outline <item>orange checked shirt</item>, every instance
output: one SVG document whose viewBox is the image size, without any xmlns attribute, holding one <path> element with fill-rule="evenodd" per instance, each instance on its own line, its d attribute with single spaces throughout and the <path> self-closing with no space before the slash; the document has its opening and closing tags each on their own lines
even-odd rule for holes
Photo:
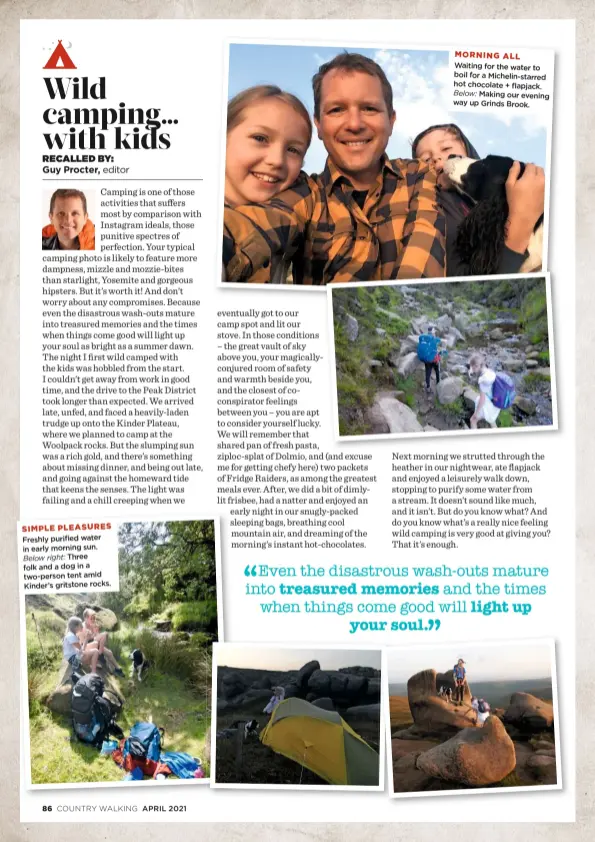
<svg viewBox="0 0 595 842">
<path fill-rule="evenodd" d="M 316 285 L 340 282 L 445 277 L 445 219 L 437 203 L 436 174 L 420 161 L 399 159 L 390 162 L 385 155 L 376 183 L 368 190 L 362 209 L 352 196 L 353 186 L 329 159 L 322 175 L 310 177 L 303 174 L 294 185 L 267 203 L 224 208 L 223 257 L 227 282 L 271 283 L 271 269 L 282 259 L 293 259 L 293 283 Z"/>
</svg>

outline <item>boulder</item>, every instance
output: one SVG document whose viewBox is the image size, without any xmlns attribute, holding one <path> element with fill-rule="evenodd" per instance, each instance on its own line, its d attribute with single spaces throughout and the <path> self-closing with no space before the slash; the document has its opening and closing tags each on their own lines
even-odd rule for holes
<svg viewBox="0 0 595 842">
<path fill-rule="evenodd" d="M 553 705 L 527 693 L 512 693 L 509 706 L 504 715 L 503 721 L 518 728 L 522 731 L 536 732 L 549 728 L 553 725 Z"/>
<path fill-rule="evenodd" d="M 171 631 L 171 620 L 157 620 L 154 624 L 154 628 L 156 631 L 165 632 Z"/>
<path fill-rule="evenodd" d="M 506 358 L 502 360 L 502 366 L 504 370 L 513 373 L 521 371 L 524 367 L 524 362 L 521 360 L 513 358 Z"/>
<path fill-rule="evenodd" d="M 412 351 L 399 359 L 397 366 L 398 373 L 402 376 L 406 377 L 413 373 L 420 363 L 417 353 Z"/>
<path fill-rule="evenodd" d="M 301 687 L 306 687 L 310 677 L 316 670 L 320 670 L 320 663 L 316 660 L 312 660 L 303 665 L 298 672 L 296 679 L 296 683 Z"/>
<path fill-rule="evenodd" d="M 59 686 L 51 693 L 50 693 L 45 702 L 46 706 L 54 713 L 64 715 L 69 714 L 70 710 L 72 691 L 72 686 L 70 682 Z"/>
<path fill-rule="evenodd" d="M 292 682 L 285 686 L 285 698 L 302 697 L 302 688 L 295 683 Z"/>
<path fill-rule="evenodd" d="M 368 681 L 366 691 L 366 699 L 373 700 L 379 700 L 381 691 L 381 683 L 379 678 L 369 678 Z"/>
<path fill-rule="evenodd" d="M 435 323 L 437 328 L 440 333 L 447 333 L 454 323 L 449 315 L 444 314 L 437 319 Z"/>
<path fill-rule="evenodd" d="M 401 757 L 393 762 L 393 786 L 395 792 L 421 792 L 427 789 L 428 784 L 431 782 L 431 778 L 416 767 L 416 762 L 420 752 L 414 752 Z"/>
<path fill-rule="evenodd" d="M 533 349 L 531 350 L 526 352 L 526 355 L 527 359 L 538 359 L 539 357 L 540 352 L 537 350 Z"/>
<path fill-rule="evenodd" d="M 348 339 L 353 342 L 357 339 L 359 331 L 359 324 L 356 318 L 350 315 L 347 315 L 346 326 L 346 331 Z"/>
<path fill-rule="evenodd" d="M 419 422 L 415 413 L 406 405 L 397 400 L 390 395 L 383 395 L 377 399 L 375 406 L 379 407 L 387 424 L 391 433 L 412 432 L 422 432 L 423 428 Z"/>
<path fill-rule="evenodd" d="M 460 377 L 448 377 L 441 380 L 437 387 L 437 395 L 438 399 L 441 404 L 451 404 L 462 394 L 465 389 L 465 385 Z"/>
<path fill-rule="evenodd" d="M 374 359 L 370 359 L 369 364 L 370 369 L 380 368 L 383 366 L 383 362 L 379 360 Z"/>
<path fill-rule="evenodd" d="M 556 761 L 555 757 L 551 757 L 535 754 L 526 760 L 526 766 L 540 783 L 545 784 L 551 784 L 556 783 Z"/>
<path fill-rule="evenodd" d="M 411 334 L 405 338 L 401 340 L 400 345 L 400 351 L 401 355 L 413 351 L 417 352 L 417 349 L 419 340 L 419 336 Z"/>
<path fill-rule="evenodd" d="M 323 697 L 313 700 L 312 704 L 317 707 L 324 710 L 333 711 L 335 710 L 335 705 L 330 697 Z"/>
<path fill-rule="evenodd" d="M 528 370 L 529 369 L 536 369 L 539 367 L 539 363 L 537 360 L 533 359 L 527 359 L 525 364 Z"/>
<path fill-rule="evenodd" d="M 438 428 L 436 428 L 430 424 L 426 424 L 423 428 L 423 431 L 427 433 L 439 432 Z"/>
<path fill-rule="evenodd" d="M 437 687 L 448 682 L 447 677 L 450 673 L 441 674 L 446 677 L 438 682 L 436 670 L 429 669 L 412 676 L 409 680 L 407 686 L 409 706 L 417 731 L 424 734 L 439 734 L 452 733 L 458 730 L 476 726 L 476 713 L 466 701 L 461 705 L 454 705 L 447 700 L 437 695 Z M 465 691 L 470 703 L 469 689 L 466 684 Z M 452 671 L 449 679 L 452 683 Z"/>
<path fill-rule="evenodd" d="M 527 415 L 535 415 L 537 409 L 534 401 L 530 398 L 526 396 L 517 395 L 513 402 L 513 407 L 519 410 L 522 414 Z"/>
<path fill-rule="evenodd" d="M 225 700 L 229 700 L 243 693 L 246 689 L 246 684 L 243 678 L 236 672 L 224 674 L 221 685 L 221 694 Z"/>
<path fill-rule="evenodd" d="M 319 669 L 313 671 L 308 680 L 307 684 L 308 690 L 315 693 L 319 696 L 324 696 L 328 695 L 330 688 L 330 678 L 327 672 Z"/>
<path fill-rule="evenodd" d="M 375 330 L 376 334 L 381 337 L 384 337 L 386 334 L 386 330 L 382 328 L 377 327 Z"/>
<path fill-rule="evenodd" d="M 504 333 L 501 328 L 497 327 L 489 332 L 489 338 L 493 341 L 498 341 L 504 339 Z"/>
<path fill-rule="evenodd" d="M 449 335 L 454 337 L 456 341 L 465 341 L 465 337 L 457 327 L 453 326 L 448 330 Z"/>
<path fill-rule="evenodd" d="M 380 701 L 376 704 L 361 705 L 350 707 L 346 710 L 345 715 L 346 718 L 356 718 L 361 720 L 365 720 L 369 722 L 380 722 L 380 712 L 381 708 Z"/>
<path fill-rule="evenodd" d="M 469 326 L 470 320 L 466 313 L 462 312 L 459 312 L 454 314 L 454 324 L 461 332 L 466 332 Z"/>
<path fill-rule="evenodd" d="M 75 616 L 82 618 L 85 608 L 92 608 L 96 615 L 97 622 L 101 630 L 107 632 L 116 630 L 118 626 L 118 619 L 115 613 L 111 610 L 98 605 L 84 602 L 76 605 L 75 612 Z"/>
<path fill-rule="evenodd" d="M 472 786 L 484 786 L 499 782 L 516 768 L 515 746 L 498 718 L 490 716 L 482 727 L 464 729 L 447 741 L 419 755 L 415 767 L 431 776 Z"/>
<path fill-rule="evenodd" d="M 459 364 L 455 364 L 448 366 L 448 371 L 455 375 L 459 375 L 463 376 L 467 374 L 467 369 L 465 365 Z"/>
<path fill-rule="evenodd" d="M 364 416 L 366 425 L 370 428 L 370 432 L 374 434 L 386 434 L 390 432 L 390 426 L 380 406 L 376 403 L 367 408 Z"/>
<path fill-rule="evenodd" d="M 416 334 L 423 334 L 427 332 L 430 322 L 427 317 L 422 315 L 422 316 L 416 318 L 411 321 L 412 328 Z"/>
</svg>

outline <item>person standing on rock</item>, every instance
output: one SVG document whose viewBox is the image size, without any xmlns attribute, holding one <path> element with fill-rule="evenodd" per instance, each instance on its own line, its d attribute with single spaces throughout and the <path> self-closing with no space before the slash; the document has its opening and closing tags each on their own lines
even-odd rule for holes
<svg viewBox="0 0 595 842">
<path fill-rule="evenodd" d="M 478 384 L 480 391 L 479 395 L 475 400 L 475 409 L 470 421 L 470 425 L 471 429 L 477 429 L 479 420 L 485 420 L 493 429 L 497 426 L 496 422 L 501 410 L 492 403 L 492 392 L 494 383 L 496 379 L 496 374 L 492 369 L 488 368 L 485 355 L 477 353 L 471 356 L 468 365 L 470 375 L 478 378 Z"/>
<path fill-rule="evenodd" d="M 466 672 L 464 660 L 460 658 L 453 668 L 453 678 L 455 686 L 454 703 L 458 705 L 463 703 L 464 688 L 466 681 Z"/>
</svg>

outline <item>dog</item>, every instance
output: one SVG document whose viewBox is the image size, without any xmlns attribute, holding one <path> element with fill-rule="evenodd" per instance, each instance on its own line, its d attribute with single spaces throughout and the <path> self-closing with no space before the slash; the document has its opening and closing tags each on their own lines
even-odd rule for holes
<svg viewBox="0 0 595 842">
<path fill-rule="evenodd" d="M 140 683 L 142 681 L 142 677 L 150 667 L 150 661 L 146 659 L 143 653 L 140 649 L 135 649 L 130 653 L 129 657 L 132 661 L 131 672 L 131 679 L 134 679 L 135 675 Z"/>
<path fill-rule="evenodd" d="M 253 719 L 247 721 L 238 721 L 234 722 L 231 726 L 232 729 L 238 729 L 243 728 L 243 737 L 244 741 L 250 737 L 258 736 L 259 728 L 257 720 Z"/>
<path fill-rule="evenodd" d="M 460 225 L 457 234 L 456 247 L 462 260 L 469 265 L 471 275 L 494 274 L 498 272 L 498 266 L 505 239 L 505 228 L 508 217 L 508 204 L 506 198 L 505 184 L 514 161 L 509 157 L 490 155 L 478 161 L 468 157 L 451 156 L 444 164 L 443 171 L 456 189 L 476 204 Z M 523 273 L 539 271 L 542 266 L 543 236 L 543 215 L 537 220 L 527 248 L 528 254 L 519 271 Z M 521 162 L 521 176 L 527 166 Z"/>
</svg>

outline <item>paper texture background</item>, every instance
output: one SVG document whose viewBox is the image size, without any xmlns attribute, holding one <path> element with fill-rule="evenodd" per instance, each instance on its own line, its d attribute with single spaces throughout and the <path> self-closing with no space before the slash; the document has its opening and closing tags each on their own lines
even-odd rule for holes
<svg viewBox="0 0 595 842">
<path fill-rule="evenodd" d="M 404 0 L 345 0 L 323 3 L 312 0 L 287 0 L 282 4 L 268 0 L 237 0 L 233 2 L 190 0 L 162 3 L 146 0 L 105 0 L 101 4 L 82 0 L 75 4 L 61 0 L 0 0 L 0 86 L 2 109 L 0 140 L 2 175 L 0 243 L 2 266 L 0 289 L 0 407 L 0 525 L 3 610 L 0 655 L 2 764 L 0 770 L 0 839 L 58 841 L 72 839 L 104 840 L 122 827 L 88 823 L 83 830 L 76 824 L 19 824 L 19 635 L 15 527 L 18 516 L 19 466 L 18 334 L 19 102 L 19 19 L 48 18 L 361 18 L 576 18 L 577 47 L 577 351 L 577 539 L 577 735 L 577 824 L 551 825 L 504 824 L 474 825 L 398 824 L 399 802 L 394 802 L 395 824 L 374 824 L 374 803 L 378 795 L 370 796 L 370 810 L 362 818 L 362 824 L 201 824 L 192 829 L 204 842 L 242 839 L 281 840 L 304 837 L 329 842 L 346 839 L 415 840 L 426 842 L 455 833 L 459 842 L 501 840 L 531 842 L 592 839 L 594 834 L 595 728 L 591 725 L 595 709 L 595 636 L 591 625 L 592 595 L 595 590 L 592 547 L 595 540 L 595 519 L 592 512 L 593 484 L 590 467 L 595 468 L 595 445 L 591 431 L 590 414 L 595 411 L 595 392 L 591 380 L 593 351 L 590 315 L 595 307 L 595 291 L 588 255 L 594 232 L 595 163 L 591 131 L 595 132 L 595 63 L 591 54 L 595 33 L 595 7 L 591 0 L 533 0 L 505 4 L 496 0 L 455 0 L 451 2 Z M 186 830 L 183 824 L 127 824 L 126 836 L 147 841 L 178 839 Z M 453 807 L 464 817 L 464 800 L 444 801 L 445 821 L 454 821 Z M 562 259 L 555 257 L 557 294 L 563 294 Z M 522 42 L 522 32 L 510 21 L 511 42 Z M 220 792 L 223 812 L 231 793 Z M 555 619 L 550 633 L 556 635 Z"/>
</svg>

